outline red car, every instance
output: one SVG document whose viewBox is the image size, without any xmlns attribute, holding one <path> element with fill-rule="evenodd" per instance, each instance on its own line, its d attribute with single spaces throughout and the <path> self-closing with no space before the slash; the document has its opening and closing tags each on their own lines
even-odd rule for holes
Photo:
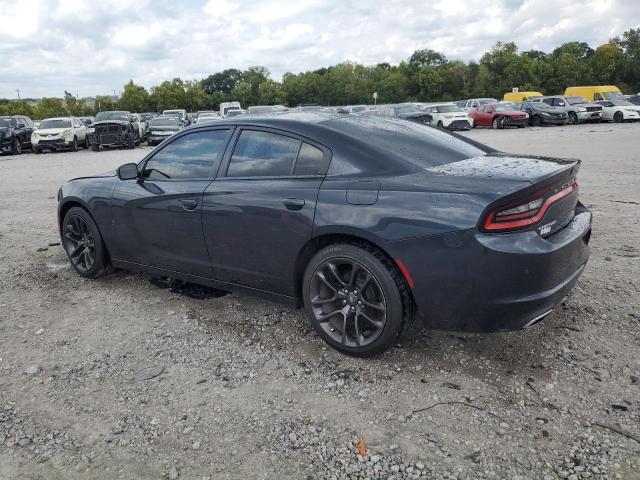
<svg viewBox="0 0 640 480">
<path fill-rule="evenodd" d="M 493 104 L 488 104 L 480 106 L 477 110 L 468 112 L 474 118 L 474 126 L 491 126 L 495 129 L 503 128 L 511 126 L 516 126 L 522 129 L 528 122 L 528 115 L 524 112 L 515 109 L 511 104 L 503 103 L 497 103 Z"/>
</svg>

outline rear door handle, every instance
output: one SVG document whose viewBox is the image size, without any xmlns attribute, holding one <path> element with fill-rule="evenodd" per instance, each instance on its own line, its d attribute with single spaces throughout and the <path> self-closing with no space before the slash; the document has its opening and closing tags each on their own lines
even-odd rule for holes
<svg viewBox="0 0 640 480">
<path fill-rule="evenodd" d="M 196 209 L 198 203 L 197 200 L 189 199 L 185 199 L 181 200 L 182 204 L 182 208 L 186 211 L 192 211 Z"/>
<path fill-rule="evenodd" d="M 289 210 L 296 211 L 302 209 L 305 204 L 305 199 L 289 198 L 283 201 L 284 206 Z"/>
</svg>

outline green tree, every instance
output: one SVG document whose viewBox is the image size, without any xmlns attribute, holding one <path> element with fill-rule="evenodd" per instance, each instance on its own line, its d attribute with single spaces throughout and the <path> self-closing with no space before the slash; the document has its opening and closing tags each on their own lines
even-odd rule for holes
<svg viewBox="0 0 640 480">
<path fill-rule="evenodd" d="M 112 97 L 108 96 L 97 96 L 95 102 L 95 108 L 96 112 L 105 111 L 111 111 L 118 110 L 119 108 L 118 102 L 113 99 Z"/>
<path fill-rule="evenodd" d="M 44 97 L 41 101 L 37 107 L 35 113 L 36 117 L 41 119 L 44 118 L 66 116 L 68 115 L 67 110 L 64 103 L 61 99 L 57 98 L 48 98 Z"/>
<path fill-rule="evenodd" d="M 131 80 L 123 86 L 123 93 L 119 100 L 119 105 L 122 110 L 133 112 L 144 112 L 150 110 L 150 96 L 146 89 L 143 86 L 137 85 Z"/>
<path fill-rule="evenodd" d="M 69 115 L 76 116 L 80 116 L 89 115 L 90 109 L 84 99 L 79 99 L 73 95 L 69 92 L 65 90 L 64 97 L 64 102 Z"/>
<path fill-rule="evenodd" d="M 231 68 L 211 75 L 202 80 L 202 87 L 205 93 L 211 95 L 215 92 L 221 92 L 225 94 L 230 94 L 235 87 L 242 79 L 242 71 L 234 68 Z"/>
</svg>

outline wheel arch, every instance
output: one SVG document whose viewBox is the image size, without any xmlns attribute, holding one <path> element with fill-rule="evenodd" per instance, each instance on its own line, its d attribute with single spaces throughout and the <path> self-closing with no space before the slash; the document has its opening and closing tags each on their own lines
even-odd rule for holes
<svg viewBox="0 0 640 480">
<path fill-rule="evenodd" d="M 100 226 L 87 203 L 78 197 L 71 197 L 64 200 L 58 210 L 58 229 L 62 237 L 62 223 L 67 212 L 74 207 L 79 207 L 86 211 L 93 221 L 100 234 L 104 248 L 108 258 L 110 258 L 109 250 L 104 239 L 104 236 Z"/>
<path fill-rule="evenodd" d="M 414 302 L 413 295 L 405 275 L 398 266 L 394 258 L 377 242 L 371 239 L 369 235 L 363 235 L 359 232 L 324 232 L 311 238 L 301 249 L 298 253 L 294 266 L 293 276 L 294 288 L 294 295 L 299 306 L 302 300 L 302 281 L 306 267 L 313 256 L 323 248 L 329 245 L 337 243 L 364 244 L 381 252 L 397 270 L 401 277 L 407 284 L 407 290 L 413 304 Z"/>
</svg>

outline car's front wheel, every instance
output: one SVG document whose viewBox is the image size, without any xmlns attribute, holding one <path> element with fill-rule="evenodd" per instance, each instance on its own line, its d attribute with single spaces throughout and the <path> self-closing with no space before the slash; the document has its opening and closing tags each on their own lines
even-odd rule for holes
<svg viewBox="0 0 640 480">
<path fill-rule="evenodd" d="M 70 146 L 70 150 L 73 152 L 77 152 L 78 150 L 78 144 L 77 139 L 78 138 L 74 137 L 73 141 Z"/>
<path fill-rule="evenodd" d="M 406 283 L 393 263 L 379 251 L 367 245 L 345 244 L 334 244 L 321 249 L 310 261 L 303 277 L 303 297 L 305 308 L 313 326 L 324 341 L 337 350 L 349 355 L 365 357 L 382 353 L 394 344 L 411 318 L 411 299 Z"/>
<path fill-rule="evenodd" d="M 499 117 L 495 117 L 492 122 L 492 125 L 493 129 L 501 129 L 503 126 L 503 120 Z"/>
<path fill-rule="evenodd" d="M 22 152 L 22 145 L 19 139 L 15 137 L 13 146 L 12 151 L 11 153 L 14 155 L 20 155 Z"/>
<path fill-rule="evenodd" d="M 619 111 L 617 113 L 616 111 L 613 117 L 613 121 L 616 123 L 620 123 L 623 122 L 624 118 L 623 113 Z"/>
<path fill-rule="evenodd" d="M 62 236 L 63 246 L 72 266 L 81 277 L 96 278 L 104 274 L 108 268 L 109 262 L 99 229 L 87 211 L 79 207 L 73 207 L 65 214 L 62 225 Z"/>
<path fill-rule="evenodd" d="M 578 118 L 576 113 L 574 112 L 569 112 L 568 116 L 569 120 L 569 124 L 577 124 L 578 122 Z"/>
</svg>

